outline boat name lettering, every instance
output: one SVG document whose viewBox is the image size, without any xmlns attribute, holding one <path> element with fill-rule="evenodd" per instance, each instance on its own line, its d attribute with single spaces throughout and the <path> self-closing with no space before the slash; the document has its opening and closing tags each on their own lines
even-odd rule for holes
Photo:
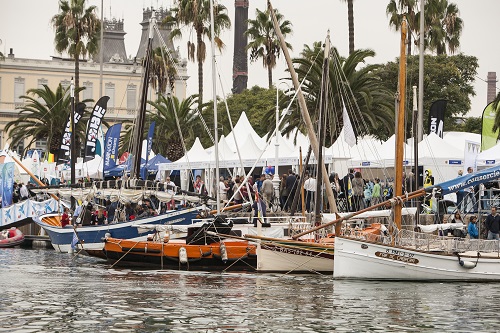
<svg viewBox="0 0 500 333">
<path fill-rule="evenodd" d="M 406 263 L 413 264 L 418 264 L 419 260 L 415 258 L 408 256 L 398 254 L 389 252 L 386 249 L 386 252 L 378 252 L 380 251 L 375 252 L 375 255 L 382 258 L 389 259 Z M 394 251 L 397 252 L 402 252 L 400 251 Z"/>
<path fill-rule="evenodd" d="M 386 249 L 386 253 L 388 253 L 402 256 L 407 257 L 414 257 L 414 255 L 413 253 L 409 253 L 397 250 Z"/>
<path fill-rule="evenodd" d="M 185 218 L 177 218 L 179 219 L 175 219 L 165 222 L 165 224 L 174 224 L 185 220 Z"/>
<path fill-rule="evenodd" d="M 280 252 L 288 254 L 291 254 L 305 256 L 314 256 L 314 254 L 310 251 L 305 251 L 301 249 L 296 249 L 284 248 L 280 247 L 279 250 Z"/>
</svg>

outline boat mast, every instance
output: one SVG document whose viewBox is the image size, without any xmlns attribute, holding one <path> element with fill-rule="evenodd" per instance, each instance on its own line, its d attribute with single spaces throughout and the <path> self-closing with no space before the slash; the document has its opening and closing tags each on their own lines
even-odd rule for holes
<svg viewBox="0 0 500 333">
<path fill-rule="evenodd" d="M 282 51 L 287 62 L 287 64 L 294 86 L 294 88 L 297 92 L 298 99 L 302 116 L 307 128 L 308 137 L 310 141 L 311 146 L 316 157 L 317 158 L 319 154 L 319 144 L 314 132 L 313 126 L 310 117 L 304 97 L 301 90 L 297 75 L 292 63 L 284 38 L 282 34 L 272 6 L 270 0 L 268 0 L 268 7 L 270 14 L 272 17 L 275 31 L 280 41 Z M 337 207 L 329 181 L 327 170 L 324 165 L 318 165 L 318 168 L 321 168 L 327 196 L 331 212 L 337 212 Z M 340 226 L 338 226 L 338 232 L 340 232 Z M 336 233 L 337 231 L 337 225 L 336 227 Z"/>
<path fill-rule="evenodd" d="M 70 179 L 71 185 L 75 184 L 76 180 L 76 169 L 75 171 L 76 163 L 76 136 L 75 129 L 76 131 L 75 121 L 74 116 L 75 118 L 75 105 L 74 101 L 75 93 L 75 88 L 73 78 L 71 78 L 70 90 L 71 110 L 70 120 L 71 124 L 70 126 L 71 130 L 70 146 L 70 169 L 71 167 Z M 71 195 L 71 208 L 74 209 L 76 208 L 76 202 L 75 198 Z"/>
<path fill-rule="evenodd" d="M 326 126 L 324 126 L 325 113 L 327 108 L 329 75 L 330 42 L 330 31 L 328 30 L 325 42 L 324 57 L 323 65 L 322 82 L 320 98 L 320 107 L 318 119 L 318 132 L 320 148 L 319 153 L 317 156 L 317 174 L 316 189 L 315 212 L 315 225 L 317 226 L 321 225 L 322 220 L 321 211 L 321 207 L 323 203 L 322 188 L 322 172 L 320 172 L 320 166 L 324 165 L 323 160 L 323 144 L 325 137 L 325 132 Z"/>
<path fill-rule="evenodd" d="M 151 58 L 154 27 L 156 24 L 156 15 L 155 11 L 152 11 L 149 26 L 149 37 L 143 66 L 144 66 L 144 75 L 142 84 L 141 99 L 139 107 L 139 111 L 134 130 L 134 134 L 133 161 L 131 173 L 137 180 L 141 177 L 140 168 L 141 164 L 142 146 L 142 141 L 144 129 L 145 118 L 149 80 Z"/>
<path fill-rule="evenodd" d="M 214 38 L 215 40 L 214 24 L 214 15 L 213 0 L 210 0 L 210 18 L 211 24 L 210 28 L 211 34 L 211 43 L 212 65 L 212 82 L 213 98 L 214 120 L 214 142 L 215 164 L 215 179 L 216 199 L 217 203 L 216 207 L 217 211 L 217 215 L 220 211 L 220 200 L 219 181 L 220 175 L 219 170 L 218 135 L 217 103 L 216 86 L 216 73 L 215 50 L 215 45 Z"/>
<path fill-rule="evenodd" d="M 396 128 L 395 167 L 395 171 L 394 192 L 396 197 L 402 196 L 403 184 L 402 185 L 403 178 L 403 160 L 404 148 L 403 150 L 404 130 L 405 104 L 406 82 L 406 44 L 407 24 L 406 17 L 404 16 L 401 29 L 400 59 L 398 91 L 399 103 L 398 111 L 396 115 Z M 400 201 L 396 201 L 394 212 L 394 220 L 398 229 L 401 229 L 401 225 L 402 213 L 401 214 L 402 204 Z"/>
</svg>

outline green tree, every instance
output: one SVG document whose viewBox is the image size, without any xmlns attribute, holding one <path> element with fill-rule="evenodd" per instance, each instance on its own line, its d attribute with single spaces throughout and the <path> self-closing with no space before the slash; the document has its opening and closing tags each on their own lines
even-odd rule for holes
<svg viewBox="0 0 500 333">
<path fill-rule="evenodd" d="M 7 123 L 4 130 L 8 135 L 11 140 L 11 146 L 16 146 L 27 137 L 31 138 L 24 150 L 28 149 L 38 140 L 47 139 L 49 153 L 57 153 L 60 148 L 62 138 L 71 109 L 71 99 L 68 92 L 69 88 L 63 88 L 60 83 L 54 92 L 46 85 L 41 88 L 28 90 L 26 95 L 20 96 L 24 101 L 23 106 L 18 108 L 19 112 L 18 118 Z M 85 119 L 81 119 L 77 125 L 77 132 L 83 139 L 86 122 Z M 78 88 L 75 93 L 85 89 L 83 88 Z M 92 100 L 83 100 L 84 103 L 94 101 Z"/>
<path fill-rule="evenodd" d="M 75 88 L 79 87 L 79 70 L 80 55 L 84 60 L 87 55 L 97 55 L 101 24 L 96 15 L 96 6 L 92 6 L 86 7 L 86 0 L 59 0 L 59 13 L 53 16 L 52 20 L 52 24 L 55 30 L 55 36 L 54 41 L 56 51 L 60 53 L 65 52 L 72 56 L 75 62 Z M 79 102 L 78 93 L 75 96 L 75 103 Z"/>
<path fill-rule="evenodd" d="M 151 82 L 152 86 L 157 92 L 162 94 L 166 93 L 169 86 L 173 92 L 175 80 L 175 77 L 177 73 L 175 65 L 177 61 L 168 56 L 166 48 L 162 50 L 160 46 L 158 48 L 154 49 L 152 54 L 151 75 Z"/>
<path fill-rule="evenodd" d="M 389 22 L 389 26 L 393 27 L 397 31 L 399 31 L 401 27 L 403 21 L 403 17 L 406 17 L 409 27 L 409 31 L 413 32 L 418 35 L 419 33 L 419 26 L 417 23 L 415 9 L 416 11 L 417 1 L 415 0 L 390 0 L 390 1 L 386 8 L 386 13 L 390 18 Z M 408 33 L 408 54 L 411 55 L 412 39 L 412 33 Z"/>
<path fill-rule="evenodd" d="M 473 85 L 477 73 L 478 61 L 476 57 L 460 54 L 453 56 L 436 56 L 426 55 L 424 61 L 424 103 L 423 107 L 424 113 L 423 117 L 424 121 L 424 134 L 428 130 L 428 111 L 431 105 L 435 100 L 444 99 L 448 101 L 444 119 L 451 119 L 464 116 L 470 110 L 471 104 L 470 96 L 475 96 Z M 407 119 L 409 119 L 409 113 L 412 109 L 411 105 L 412 87 L 418 85 L 419 60 L 419 56 L 409 56 L 407 59 L 407 71 L 406 78 L 407 82 L 406 99 L 407 103 L 406 110 L 408 110 Z M 396 92 L 399 72 L 399 64 L 396 62 L 388 62 L 378 71 L 384 86 L 394 92 Z M 453 129 L 455 123 L 451 121 L 445 121 L 444 131 Z M 407 134 L 409 134 L 409 125 Z M 406 122 L 410 124 L 410 120 Z"/>
<path fill-rule="evenodd" d="M 446 51 L 447 47 L 450 54 L 454 54 L 458 49 L 460 45 L 460 38 L 463 27 L 463 21 L 459 16 L 458 6 L 454 3 L 450 3 L 446 0 L 429 0 L 425 10 L 425 25 L 426 43 L 429 49 L 436 52 L 437 55 L 443 55 L 448 53 Z"/>
<path fill-rule="evenodd" d="M 243 112 L 245 112 L 252 126 L 261 137 L 268 133 L 268 126 L 263 120 L 267 113 L 275 109 L 276 99 L 276 90 L 263 88 L 258 86 L 254 86 L 250 89 L 246 89 L 239 94 L 235 94 L 229 95 L 226 99 L 227 104 L 230 111 L 231 119 L 233 126 L 235 125 Z M 224 101 L 218 100 L 217 108 L 218 112 L 218 121 L 219 135 L 227 135 L 231 132 L 231 128 L 227 114 L 226 105 Z M 208 102 L 202 113 L 203 117 L 209 129 L 213 129 L 213 102 Z M 205 148 L 214 144 L 208 135 L 204 135 L 199 137 Z M 204 129 L 200 128 L 199 133 L 205 133 Z"/>
<path fill-rule="evenodd" d="M 205 36 L 212 40 L 210 25 L 210 0 L 179 0 L 176 7 L 172 8 L 172 15 L 166 17 L 163 24 L 175 26 L 171 33 L 170 37 L 173 39 L 182 37 L 182 29 L 187 28 L 192 32 L 193 30 L 196 37 L 196 42 L 189 40 L 187 44 L 188 52 L 188 58 L 192 61 L 198 63 L 198 101 L 200 109 L 203 102 L 203 64 L 206 58 L 206 45 L 204 40 Z M 223 4 L 214 5 L 214 42 L 220 51 L 225 45 L 219 37 L 222 30 L 231 28 L 231 22 L 227 13 L 227 9 Z"/>
<path fill-rule="evenodd" d="M 393 93 L 381 84 L 381 80 L 377 72 L 380 65 L 363 65 L 369 57 L 373 57 L 375 53 L 371 50 L 357 50 L 346 58 L 340 57 L 336 49 L 332 49 L 333 59 L 330 63 L 329 78 L 328 104 L 325 111 L 326 131 L 325 145 L 329 146 L 337 139 L 343 126 L 343 105 L 345 104 L 352 124 L 357 135 L 372 134 L 381 139 L 388 138 L 394 131 L 394 109 Z M 321 42 L 315 42 L 312 47 L 305 46 L 300 58 L 292 59 L 300 82 L 305 78 L 302 88 L 313 124 L 317 122 L 320 100 L 323 58 L 323 47 Z M 304 133 L 306 129 L 298 105 L 294 103 L 291 109 L 292 113 L 282 131 L 286 134 L 291 132 L 298 128 Z M 274 129 L 273 114 L 269 113 L 263 122 L 270 124 L 270 129 Z M 282 109 L 288 105 L 289 101 L 285 99 L 279 109 Z M 292 96 L 294 91 L 289 91 L 287 95 Z"/>
<path fill-rule="evenodd" d="M 464 132 L 468 132 L 472 133 L 481 134 L 481 131 L 482 121 L 481 117 L 469 117 L 464 119 L 463 118 L 463 123 L 455 126 L 453 128 L 454 131 Z"/>
<path fill-rule="evenodd" d="M 251 40 L 245 49 L 250 50 L 250 61 L 254 62 L 261 58 L 264 66 L 268 71 L 268 86 L 270 90 L 273 86 L 272 71 L 275 67 L 281 51 L 280 43 L 275 31 L 271 14 L 270 14 L 269 10 L 263 11 L 256 9 L 256 18 L 253 20 L 248 20 L 249 28 L 245 33 Z M 284 38 L 288 35 L 292 33 L 292 26 L 291 22 L 287 20 L 283 20 L 284 16 L 275 9 L 275 15 Z M 292 45 L 286 42 L 287 47 L 292 51 Z"/>
<path fill-rule="evenodd" d="M 185 154 L 182 138 L 187 148 L 194 142 L 196 125 L 198 121 L 198 113 L 196 110 L 197 96 L 193 95 L 179 102 L 178 97 L 160 95 L 157 101 L 147 101 L 151 106 L 157 110 L 148 113 L 148 122 L 156 121 L 155 132 L 157 133 L 153 142 L 153 150 L 165 156 L 172 161 L 176 161 Z M 177 119 L 182 130 L 182 133 L 179 133 L 177 125 Z"/>
<path fill-rule="evenodd" d="M 355 49 L 354 40 L 354 13 L 353 4 L 354 0 L 344 0 L 342 1 L 347 2 L 348 8 L 348 20 L 349 40 L 349 54 L 353 53 Z"/>
<path fill-rule="evenodd" d="M 500 92 L 499 92 L 493 102 L 493 107 L 496 111 L 495 119 L 493 128 L 493 132 L 497 131 L 500 127 Z M 500 141 L 500 132 L 498 138 Z"/>
</svg>

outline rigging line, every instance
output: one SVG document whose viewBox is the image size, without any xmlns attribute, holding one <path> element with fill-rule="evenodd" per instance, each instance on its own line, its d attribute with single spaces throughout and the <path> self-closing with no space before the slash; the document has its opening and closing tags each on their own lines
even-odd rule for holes
<svg viewBox="0 0 500 333">
<path fill-rule="evenodd" d="M 351 113 L 354 118 L 353 125 L 361 126 L 364 131 L 368 131 L 368 127 L 363 117 L 359 106 L 352 91 L 346 76 L 341 66 L 340 59 L 336 56 L 337 54 L 335 52 L 333 62 L 335 71 L 334 72 L 337 76 L 337 80 L 339 88 L 340 96 L 344 102 L 344 107 L 353 111 Z M 371 138 L 369 140 L 365 140 L 361 141 L 357 144 L 355 149 L 357 150 L 360 156 L 368 160 L 368 157 L 362 146 L 365 145 L 361 142 L 365 142 L 368 144 L 366 148 L 371 152 L 376 159 L 382 165 L 380 156 Z"/>
</svg>

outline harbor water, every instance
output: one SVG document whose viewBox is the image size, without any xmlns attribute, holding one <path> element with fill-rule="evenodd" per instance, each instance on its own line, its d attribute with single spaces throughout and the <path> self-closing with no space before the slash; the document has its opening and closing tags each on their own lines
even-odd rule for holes
<svg viewBox="0 0 500 333">
<path fill-rule="evenodd" d="M 117 269 L 98 259 L 57 253 L 50 249 L 0 249 L 0 332 L 246 332 L 364 332 L 368 331 L 391 332 L 500 332 L 500 285 L 496 283 L 442 283 L 333 281 L 332 276 L 240 273 L 216 273 L 173 271 Z"/>
</svg>

